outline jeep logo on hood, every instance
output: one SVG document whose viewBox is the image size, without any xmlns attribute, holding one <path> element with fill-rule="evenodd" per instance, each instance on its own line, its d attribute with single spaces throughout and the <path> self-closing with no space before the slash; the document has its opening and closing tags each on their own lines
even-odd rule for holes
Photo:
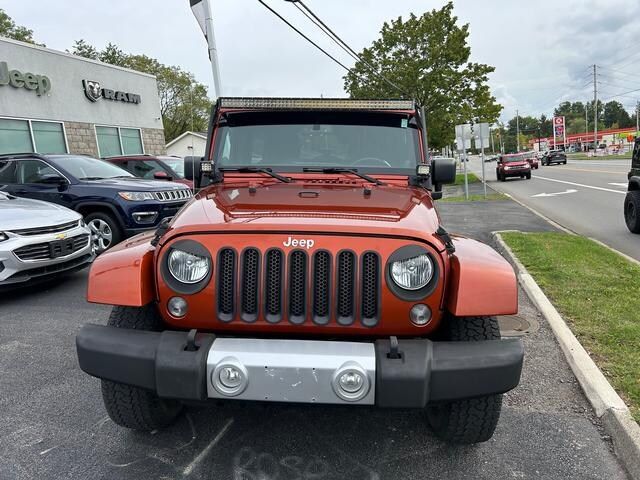
<svg viewBox="0 0 640 480">
<path fill-rule="evenodd" d="M 312 239 L 296 239 L 290 236 L 289 236 L 286 241 L 282 242 L 285 247 L 299 247 L 309 249 L 313 247 L 316 242 Z"/>
</svg>

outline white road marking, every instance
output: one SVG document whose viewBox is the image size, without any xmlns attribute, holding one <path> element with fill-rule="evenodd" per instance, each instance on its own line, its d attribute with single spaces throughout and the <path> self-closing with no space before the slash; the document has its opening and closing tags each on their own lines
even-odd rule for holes
<svg viewBox="0 0 640 480">
<path fill-rule="evenodd" d="M 627 194 L 624 191 L 616 190 L 600 187 L 589 185 L 582 184 L 566 181 L 554 179 L 538 176 L 537 175 L 533 177 L 536 179 L 540 179 L 569 185 L 587 188 L 597 190 L 615 193 L 622 194 Z"/>
<path fill-rule="evenodd" d="M 233 423 L 235 419 L 231 418 L 226 423 L 220 431 L 206 447 L 195 457 L 193 461 L 189 463 L 183 471 L 183 475 L 186 476 L 190 475 L 195 468 L 210 452 L 215 446 L 222 438 Z"/>
<path fill-rule="evenodd" d="M 627 188 L 628 186 L 628 184 L 626 183 L 618 183 L 612 182 L 614 183 L 609 183 L 609 185 L 622 187 Z"/>
<path fill-rule="evenodd" d="M 553 197 L 566 194 L 576 193 L 579 191 L 574 189 L 573 189 L 569 189 L 567 190 L 562 192 L 548 193 L 542 193 L 534 195 L 532 195 L 532 198 L 541 197 Z"/>
</svg>

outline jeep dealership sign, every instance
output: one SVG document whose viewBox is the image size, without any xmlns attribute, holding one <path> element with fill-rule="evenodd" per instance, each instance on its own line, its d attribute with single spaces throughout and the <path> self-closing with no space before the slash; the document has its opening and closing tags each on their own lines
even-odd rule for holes
<svg viewBox="0 0 640 480">
<path fill-rule="evenodd" d="M 0 63 L 0 86 L 6 86 L 8 85 L 15 88 L 24 88 L 31 91 L 35 91 L 38 96 L 45 94 L 51 89 L 51 81 L 47 76 L 35 74 L 28 72 L 24 73 L 15 69 L 9 70 L 9 66 L 5 60 Z"/>
<path fill-rule="evenodd" d="M 83 80 L 83 84 L 85 96 L 92 102 L 96 102 L 101 98 L 114 101 L 120 101 L 126 103 L 138 104 L 141 103 L 141 98 L 139 94 L 130 93 L 103 88 L 98 81 Z"/>
</svg>

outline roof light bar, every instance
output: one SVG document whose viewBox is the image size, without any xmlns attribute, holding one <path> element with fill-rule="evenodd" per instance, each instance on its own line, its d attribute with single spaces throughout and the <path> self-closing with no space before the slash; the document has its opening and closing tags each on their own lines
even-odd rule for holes
<svg viewBox="0 0 640 480">
<path fill-rule="evenodd" d="M 368 100 L 346 99 L 335 98 L 331 99 L 311 98 L 259 98 L 237 97 L 223 97 L 219 99 L 221 108 L 266 109 L 286 109 L 297 110 L 301 109 L 324 110 L 330 109 L 357 110 L 415 110 L 416 106 L 414 100 Z"/>
</svg>

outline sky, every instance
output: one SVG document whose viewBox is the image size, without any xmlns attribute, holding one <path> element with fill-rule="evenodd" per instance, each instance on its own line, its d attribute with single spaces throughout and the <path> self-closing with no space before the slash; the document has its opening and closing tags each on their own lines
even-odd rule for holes
<svg viewBox="0 0 640 480">
<path fill-rule="evenodd" d="M 606 100 L 614 96 L 632 112 L 640 96 L 640 12 L 640 0 L 454 0 L 454 7 L 460 23 L 470 24 L 471 61 L 495 66 L 489 83 L 496 98 L 504 107 L 501 119 L 506 120 L 516 115 L 550 115 L 557 104 L 563 100 L 584 101 L 593 100 L 593 63 L 598 65 L 599 98 Z M 111 41 L 127 52 L 145 54 L 193 73 L 197 80 L 213 88 L 212 74 L 205 41 L 186 0 L 113 0 L 98 3 L 75 0 L 0 0 L 0 6 L 19 24 L 33 29 L 35 40 L 57 50 L 70 49 L 75 41 L 81 38 L 100 49 Z M 343 81 L 344 70 L 311 46 L 255 0 L 211 0 L 222 82 L 222 94 L 237 96 L 345 96 Z M 377 38 L 383 22 L 413 13 L 418 15 L 443 5 L 445 0 L 304 0 L 306 4 L 353 48 L 358 51 L 372 43 Z M 349 67 L 354 62 L 325 36 L 290 3 L 284 0 L 264 0 Z"/>
</svg>

